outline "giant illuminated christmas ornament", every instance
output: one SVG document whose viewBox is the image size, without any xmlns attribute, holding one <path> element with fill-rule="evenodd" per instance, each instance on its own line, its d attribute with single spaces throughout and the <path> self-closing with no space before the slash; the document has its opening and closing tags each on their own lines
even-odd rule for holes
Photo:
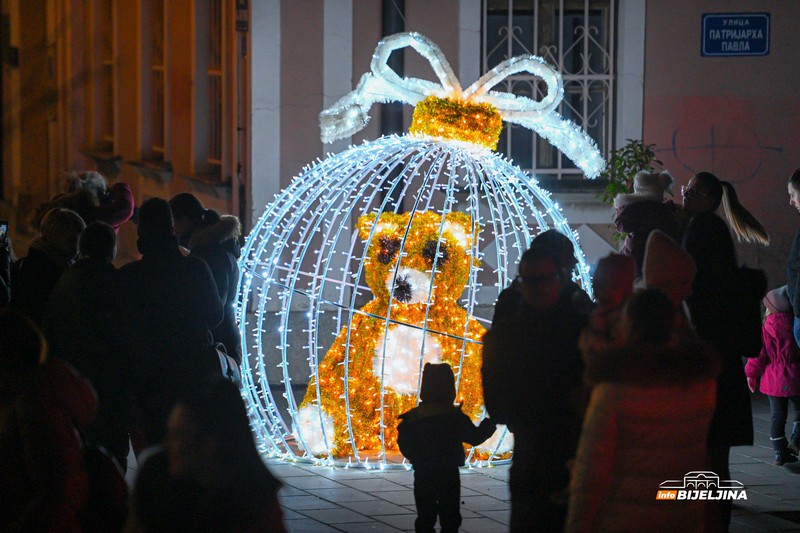
<svg viewBox="0 0 800 533">
<path fill-rule="evenodd" d="M 417 405 L 423 365 L 427 362 L 447 362 L 456 374 L 457 400 L 476 423 L 485 416 L 480 376 L 482 336 L 491 320 L 495 299 L 514 273 L 520 255 L 538 233 L 554 227 L 574 242 L 578 266 L 574 276 L 590 291 L 588 268 L 574 233 L 547 191 L 540 188 L 535 179 L 494 152 L 504 120 L 531 128 L 564 153 L 592 179 L 605 165 L 595 143 L 579 128 L 556 113 L 564 92 L 560 75 L 537 56 L 514 57 L 502 63 L 463 91 L 439 48 L 419 33 L 404 33 L 387 37 L 378 44 L 370 68 L 354 91 L 320 114 L 321 136 L 327 142 L 352 135 L 364 127 L 374 102 L 402 101 L 416 106 L 409 135 L 380 137 L 308 166 L 267 208 L 245 243 L 237 310 L 246 356 L 243 362 L 243 390 L 260 449 L 266 455 L 321 464 L 374 468 L 407 467 L 396 445 L 398 415 Z M 399 76 L 386 65 L 391 51 L 410 46 L 428 60 L 441 83 Z M 505 77 L 524 71 L 542 78 L 549 89 L 541 101 L 488 90 Z M 502 425 L 490 440 L 468 451 L 469 465 L 483 465 L 509 459 L 514 439 Z"/>
</svg>

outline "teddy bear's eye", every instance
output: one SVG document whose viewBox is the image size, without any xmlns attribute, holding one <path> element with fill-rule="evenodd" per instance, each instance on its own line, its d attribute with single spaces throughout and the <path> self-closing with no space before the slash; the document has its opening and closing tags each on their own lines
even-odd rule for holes
<svg viewBox="0 0 800 533">
<path fill-rule="evenodd" d="M 423 257 L 425 258 L 432 264 L 436 255 L 438 244 L 438 254 L 437 265 L 444 265 L 449 259 L 449 254 L 447 246 L 444 242 L 440 243 L 434 239 L 427 242 L 422 252 Z"/>
<path fill-rule="evenodd" d="M 389 263 L 395 256 L 400 247 L 400 238 L 384 236 L 379 239 L 380 250 L 377 257 L 378 261 L 383 264 Z"/>
</svg>

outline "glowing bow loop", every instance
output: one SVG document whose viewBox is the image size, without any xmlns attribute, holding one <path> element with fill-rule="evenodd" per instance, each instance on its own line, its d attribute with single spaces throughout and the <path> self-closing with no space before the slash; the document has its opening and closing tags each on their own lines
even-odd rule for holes
<svg viewBox="0 0 800 533">
<path fill-rule="evenodd" d="M 558 114 L 557 109 L 563 98 L 563 82 L 559 73 L 538 56 L 528 55 L 514 57 L 502 62 L 464 91 L 439 47 L 423 35 L 412 32 L 396 34 L 385 38 L 377 45 L 371 63 L 371 72 L 363 75 L 357 88 L 320 113 L 321 140 L 326 143 L 350 136 L 364 128 L 369 120 L 369 110 L 374 103 L 398 101 L 414 105 L 430 96 L 468 102 L 486 103 L 494 106 L 504 120 L 534 130 L 570 159 L 590 178 L 594 178 L 606 167 L 603 157 L 593 140 L 576 124 Z M 429 61 L 440 83 L 414 78 L 401 78 L 387 64 L 391 51 L 409 46 Z M 547 84 L 547 92 L 542 100 L 536 101 L 527 97 L 489 90 L 509 76 L 521 72 L 527 72 L 541 78 Z"/>
</svg>

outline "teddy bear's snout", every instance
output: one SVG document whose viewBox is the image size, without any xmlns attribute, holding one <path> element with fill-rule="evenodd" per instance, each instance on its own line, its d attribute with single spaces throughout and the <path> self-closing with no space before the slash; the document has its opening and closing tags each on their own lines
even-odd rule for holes
<svg viewBox="0 0 800 533">
<path fill-rule="evenodd" d="M 407 276 L 403 276 L 396 279 L 393 294 L 394 298 L 403 303 L 407 303 L 411 300 L 412 294 L 412 288 Z"/>
<path fill-rule="evenodd" d="M 428 303 L 430 293 L 432 289 L 430 275 L 415 269 L 404 267 L 400 267 L 396 272 L 391 272 L 387 275 L 386 282 L 386 287 L 393 298 L 399 302 L 406 304 L 411 304 Z"/>
</svg>

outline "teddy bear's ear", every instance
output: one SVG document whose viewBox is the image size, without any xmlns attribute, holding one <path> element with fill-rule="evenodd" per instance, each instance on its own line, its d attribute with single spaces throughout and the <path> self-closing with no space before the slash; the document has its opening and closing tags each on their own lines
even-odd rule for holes
<svg viewBox="0 0 800 533">
<path fill-rule="evenodd" d="M 374 234 L 386 232 L 397 232 L 401 227 L 398 222 L 402 220 L 403 216 L 407 219 L 408 215 L 400 215 L 389 213 L 384 213 L 378 218 L 376 213 L 371 213 L 358 218 L 358 229 L 360 237 L 364 240 L 368 239 L 374 225 Z"/>
<path fill-rule="evenodd" d="M 358 227 L 359 234 L 362 240 L 366 240 L 369 236 L 371 229 L 375 222 L 377 218 L 377 213 L 370 213 L 359 217 L 357 225 Z"/>
<path fill-rule="evenodd" d="M 444 224 L 443 233 L 449 233 L 460 245 L 464 250 L 468 251 L 471 249 L 473 240 L 473 230 L 478 231 L 477 224 L 473 229 L 472 222 L 471 217 L 463 213 L 453 213 L 448 215 Z"/>
</svg>

